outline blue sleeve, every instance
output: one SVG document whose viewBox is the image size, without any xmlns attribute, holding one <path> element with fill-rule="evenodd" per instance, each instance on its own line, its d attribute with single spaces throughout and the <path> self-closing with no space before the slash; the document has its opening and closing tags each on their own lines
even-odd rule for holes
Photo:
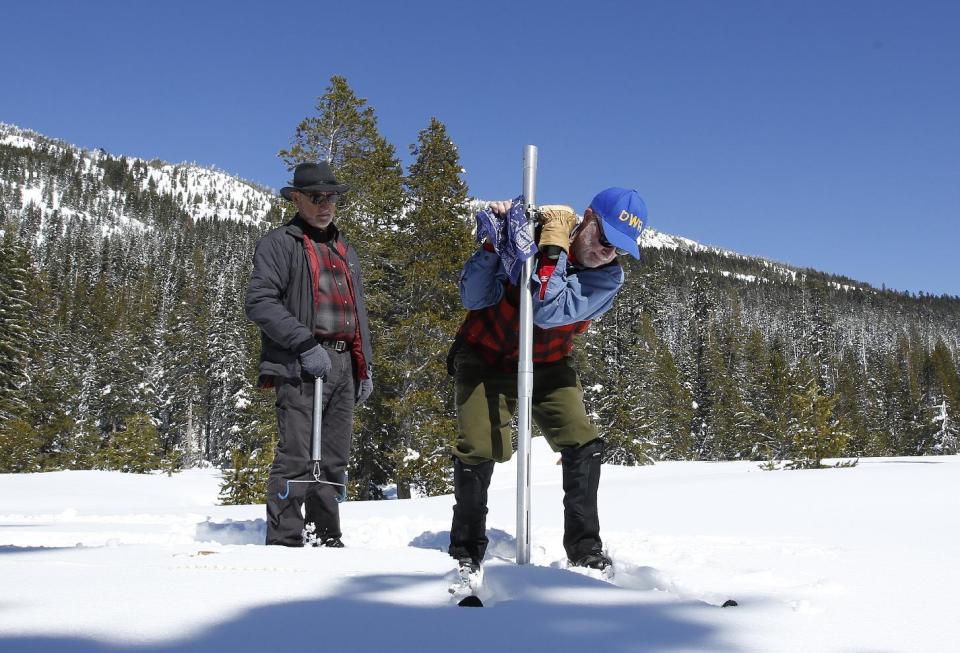
<svg viewBox="0 0 960 653">
<path fill-rule="evenodd" d="M 621 265 L 615 264 L 593 269 L 584 269 L 572 274 L 568 274 L 566 253 L 562 253 L 552 274 L 548 280 L 545 296 L 540 300 L 541 283 L 536 274 L 531 281 L 531 287 L 533 294 L 533 318 L 536 325 L 542 328 L 550 328 L 595 319 L 607 311 L 612 305 L 614 298 L 624 282 L 624 273 Z"/>
<path fill-rule="evenodd" d="M 460 276 L 459 285 L 462 304 L 466 309 L 471 310 L 481 309 L 498 303 L 503 295 L 507 276 L 497 254 L 481 248 L 474 253 L 466 262 Z"/>
</svg>

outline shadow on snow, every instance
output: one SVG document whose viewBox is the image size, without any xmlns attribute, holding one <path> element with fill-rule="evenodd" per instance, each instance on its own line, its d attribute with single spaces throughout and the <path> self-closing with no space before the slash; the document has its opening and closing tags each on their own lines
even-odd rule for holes
<svg viewBox="0 0 960 653">
<path fill-rule="evenodd" d="M 604 586 L 601 581 L 545 568 L 496 565 L 488 569 L 484 587 L 496 596 L 486 609 L 475 610 L 435 604 L 403 605 L 384 596 L 395 591 L 444 589 L 444 574 L 377 574 L 353 577 L 341 583 L 332 596 L 311 600 L 299 600 L 253 608 L 184 639 L 145 644 L 112 643 L 77 637 L 33 636 L 0 637 L 0 651 L 100 653 L 123 651 L 150 653 L 301 651 L 371 652 L 391 650 L 424 652 L 538 650 L 554 653 L 599 650 L 614 653 L 692 650 L 726 651 L 717 629 L 698 620 L 696 612 L 714 609 L 689 603 L 611 604 L 604 605 L 560 602 L 550 596 Z"/>
</svg>

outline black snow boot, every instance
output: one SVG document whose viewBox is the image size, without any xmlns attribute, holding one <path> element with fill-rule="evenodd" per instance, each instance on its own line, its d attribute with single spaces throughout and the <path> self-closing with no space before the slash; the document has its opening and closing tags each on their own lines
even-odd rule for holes
<svg viewBox="0 0 960 653">
<path fill-rule="evenodd" d="M 487 493 L 494 467 L 494 460 L 472 465 L 463 463 L 460 459 L 454 457 L 454 478 L 455 500 L 448 553 L 459 560 L 469 559 L 478 565 L 483 559 L 488 542 L 486 534 Z"/>
<path fill-rule="evenodd" d="M 458 571 L 461 577 L 465 577 L 471 574 L 475 574 L 479 573 L 481 567 L 480 562 L 468 556 L 458 559 Z"/>
<path fill-rule="evenodd" d="M 597 501 L 603 446 L 603 440 L 598 438 L 579 447 L 570 447 L 562 449 L 561 454 L 564 496 L 564 535 L 563 544 L 571 564 L 603 569 L 610 564 L 610 560 L 602 552 L 602 541 L 600 537 Z M 600 561 L 594 560 L 598 556 L 604 559 Z"/>
<path fill-rule="evenodd" d="M 569 561 L 571 566 L 588 568 L 603 571 L 613 566 L 612 560 L 607 555 L 602 552 L 594 552 L 585 555 L 576 560 L 572 559 Z"/>
</svg>

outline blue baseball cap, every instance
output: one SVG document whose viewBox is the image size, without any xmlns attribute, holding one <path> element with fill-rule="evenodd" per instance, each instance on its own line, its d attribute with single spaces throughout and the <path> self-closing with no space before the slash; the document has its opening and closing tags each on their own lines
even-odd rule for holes
<svg viewBox="0 0 960 653">
<path fill-rule="evenodd" d="M 626 251 L 636 259 L 640 258 L 638 243 L 641 232 L 646 225 L 647 211 L 644 201 L 635 190 L 616 187 L 611 187 L 602 191 L 594 197 L 590 204 L 589 208 L 603 220 L 603 232 L 606 238 L 613 246 Z"/>
</svg>

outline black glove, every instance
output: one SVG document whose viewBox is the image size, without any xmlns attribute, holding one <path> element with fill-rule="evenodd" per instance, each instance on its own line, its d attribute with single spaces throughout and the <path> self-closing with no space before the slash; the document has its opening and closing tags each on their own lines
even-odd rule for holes
<svg viewBox="0 0 960 653">
<path fill-rule="evenodd" d="M 373 386 L 372 373 L 368 378 L 360 381 L 357 390 L 356 403 L 357 407 L 365 402 L 373 392 Z"/>
<path fill-rule="evenodd" d="M 332 364 L 330 357 L 324 348 L 319 344 L 299 355 L 303 370 L 315 378 L 324 379 L 331 368 Z"/>
</svg>

